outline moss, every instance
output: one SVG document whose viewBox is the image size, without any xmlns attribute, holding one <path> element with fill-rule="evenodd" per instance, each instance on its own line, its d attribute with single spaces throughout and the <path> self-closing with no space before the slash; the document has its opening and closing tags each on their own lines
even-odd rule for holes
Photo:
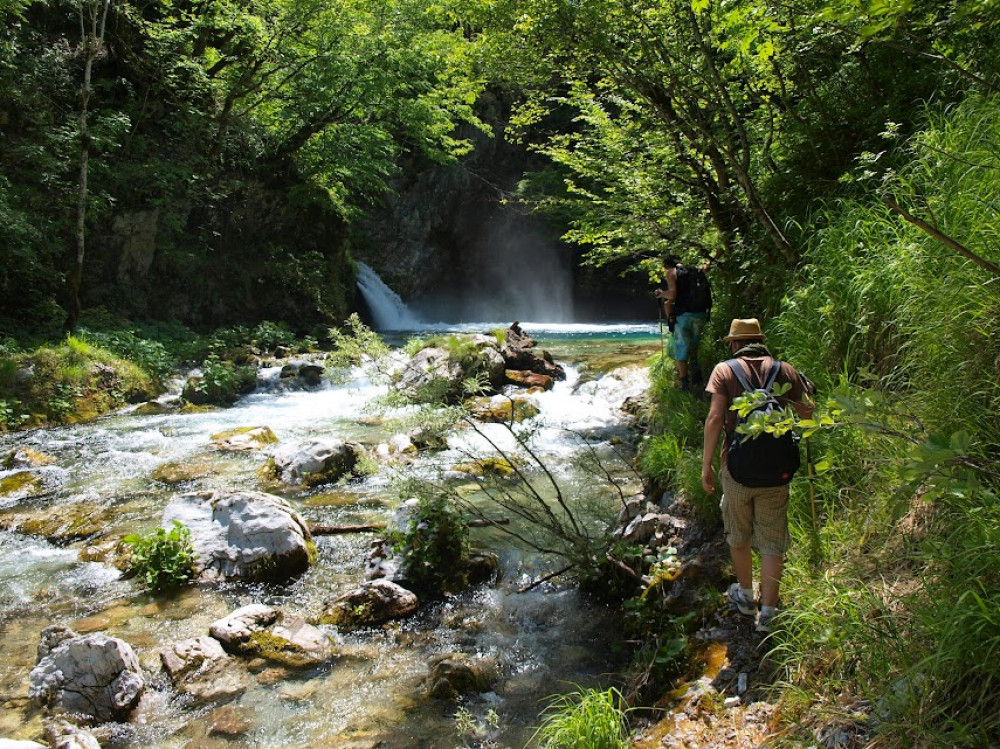
<svg viewBox="0 0 1000 749">
<path fill-rule="evenodd" d="M 210 439 L 221 446 L 228 444 L 231 448 L 254 447 L 262 448 L 267 445 L 279 442 L 278 438 L 268 426 L 247 426 L 224 431 L 211 435 Z"/>
<path fill-rule="evenodd" d="M 242 649 L 246 652 L 292 668 L 299 668 L 314 665 L 316 659 L 288 640 L 269 632 L 259 631 L 253 633 Z"/>
<path fill-rule="evenodd" d="M 38 467 L 52 464 L 55 459 L 47 454 L 37 451 L 29 447 L 21 447 L 11 450 L 0 462 L 0 466 L 5 470 L 11 470 L 22 467 Z"/>
<path fill-rule="evenodd" d="M 0 479 L 0 497 L 9 497 L 15 495 L 29 496 L 40 493 L 44 490 L 44 481 L 42 477 L 30 471 L 20 471 Z"/>
<path fill-rule="evenodd" d="M 314 564 L 318 559 L 318 548 L 315 542 L 311 537 L 306 540 L 306 547 L 307 557 L 309 565 Z"/>
<path fill-rule="evenodd" d="M 490 457 L 456 465 L 454 470 L 469 474 L 476 476 L 491 476 L 495 477 L 508 478 L 514 475 L 515 471 L 514 465 L 508 460 L 504 458 L 494 457 Z"/>
<path fill-rule="evenodd" d="M 208 465 L 201 463 L 193 463 L 171 462 L 160 466 L 153 472 L 153 478 L 158 481 L 172 485 L 205 477 L 212 472 L 212 468 Z"/>
<path fill-rule="evenodd" d="M 7 360 L 6 369 L 14 369 L 17 376 L 5 377 L 0 392 L 0 398 L 18 401 L 31 416 L 23 426 L 42 426 L 54 423 L 73 423 L 93 419 L 125 404 L 155 397 L 162 389 L 157 381 L 131 362 L 116 357 L 108 351 L 71 337 L 58 346 L 43 346 L 28 354 L 18 354 Z"/>
</svg>

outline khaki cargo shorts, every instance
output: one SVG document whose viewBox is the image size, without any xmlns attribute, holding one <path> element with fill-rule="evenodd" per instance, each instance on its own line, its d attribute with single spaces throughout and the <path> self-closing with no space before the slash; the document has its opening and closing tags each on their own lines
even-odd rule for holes
<svg viewBox="0 0 1000 749">
<path fill-rule="evenodd" d="M 720 505 L 728 544 L 734 547 L 750 546 L 766 556 L 782 556 L 790 544 L 787 517 L 789 486 L 754 488 L 741 485 L 732 478 L 726 467 L 721 472 L 723 495 Z"/>
</svg>

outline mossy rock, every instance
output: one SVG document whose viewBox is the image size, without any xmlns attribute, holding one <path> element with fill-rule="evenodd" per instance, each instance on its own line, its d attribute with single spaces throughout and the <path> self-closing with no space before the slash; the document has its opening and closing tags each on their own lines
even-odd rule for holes
<svg viewBox="0 0 1000 749">
<path fill-rule="evenodd" d="M 23 468 L 39 467 L 49 465 L 55 462 L 54 458 L 46 454 L 28 447 L 18 447 L 8 452 L 0 462 L 0 468 L 7 470 L 12 470 Z"/>
<path fill-rule="evenodd" d="M 87 503 L 72 505 L 61 505 L 58 510 L 48 507 L 27 513 L 16 513 L 0 518 L 0 528 L 19 532 L 28 535 L 39 536 L 56 545 L 65 545 L 102 535 L 115 517 L 115 512 L 106 506 Z"/>
<path fill-rule="evenodd" d="M 278 443 L 279 439 L 268 426 L 249 426 L 228 430 L 211 435 L 210 439 L 216 449 L 229 452 L 248 452 L 262 449 L 268 445 Z"/>
<path fill-rule="evenodd" d="M 487 476 L 501 478 L 509 478 L 515 476 L 515 467 L 510 460 L 498 457 L 489 457 L 465 463 L 454 465 L 453 470 L 474 476 L 483 477 Z"/>
<path fill-rule="evenodd" d="M 537 416 L 540 412 L 537 406 L 529 400 L 521 398 L 507 399 L 497 401 L 487 398 L 466 401 L 466 407 L 470 409 L 474 418 L 480 421 L 488 423 L 518 423 Z"/>
<path fill-rule="evenodd" d="M 208 404 L 194 404 L 185 402 L 179 410 L 179 413 L 184 414 L 195 414 L 206 413 L 218 410 L 220 406 Z"/>
<path fill-rule="evenodd" d="M 139 405 L 132 413 L 139 416 L 145 416 L 160 415 L 175 410 L 168 405 L 157 401 L 148 401 Z"/>
<path fill-rule="evenodd" d="M 454 653 L 434 657 L 430 663 L 431 672 L 428 678 L 428 696 L 435 698 L 452 699 L 464 694 L 489 692 L 499 677 L 496 665 L 491 661 L 472 657 L 464 654 Z"/>
<path fill-rule="evenodd" d="M 43 477 L 29 470 L 23 470 L 0 478 L 0 498 L 24 498 L 44 493 L 46 486 Z"/>
<path fill-rule="evenodd" d="M 170 485 L 174 485 L 203 478 L 213 473 L 213 467 L 205 462 L 197 460 L 190 462 L 172 462 L 161 465 L 154 471 L 152 477 L 156 480 Z"/>
</svg>

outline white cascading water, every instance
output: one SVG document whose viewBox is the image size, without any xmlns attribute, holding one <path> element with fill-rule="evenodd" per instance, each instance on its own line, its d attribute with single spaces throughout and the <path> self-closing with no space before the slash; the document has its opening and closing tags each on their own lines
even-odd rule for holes
<svg viewBox="0 0 1000 749">
<path fill-rule="evenodd" d="M 386 285 L 369 265 L 358 262 L 357 285 L 371 312 L 376 329 L 385 331 L 420 330 L 426 325 L 415 316 L 398 294 Z"/>
</svg>

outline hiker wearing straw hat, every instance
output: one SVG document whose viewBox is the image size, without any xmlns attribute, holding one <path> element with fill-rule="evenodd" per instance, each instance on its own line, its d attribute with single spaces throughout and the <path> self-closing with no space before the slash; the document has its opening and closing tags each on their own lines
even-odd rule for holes
<svg viewBox="0 0 1000 749">
<path fill-rule="evenodd" d="M 776 360 L 764 344 L 764 335 L 757 318 L 733 319 L 728 334 L 724 340 L 729 343 L 733 358 L 714 367 L 705 390 L 711 395 L 710 410 L 705 422 L 702 486 L 711 495 L 717 486 L 714 460 L 722 433 L 726 433 L 725 447 L 722 451 L 720 476 L 723 490 L 721 506 L 725 530 L 737 579 L 727 592 L 727 597 L 743 615 L 756 616 L 758 632 L 769 632 L 776 609 L 785 553 L 789 543 L 787 509 L 791 476 L 798 464 L 796 447 L 794 467 L 787 471 L 777 466 L 772 479 L 767 466 L 757 466 L 763 479 L 743 480 L 754 485 L 746 485 L 735 480 L 729 471 L 728 458 L 730 451 L 739 449 L 743 436 L 736 433 L 738 415 L 730 408 L 734 400 L 748 390 L 769 390 L 774 383 L 785 383 L 791 387 L 775 400 L 781 405 L 791 405 L 801 417 L 806 417 L 812 412 L 812 404 L 795 369 L 789 364 Z M 759 614 L 753 592 L 752 548 L 761 555 L 760 608 Z M 756 439 L 772 439 L 767 434 Z"/>
</svg>

